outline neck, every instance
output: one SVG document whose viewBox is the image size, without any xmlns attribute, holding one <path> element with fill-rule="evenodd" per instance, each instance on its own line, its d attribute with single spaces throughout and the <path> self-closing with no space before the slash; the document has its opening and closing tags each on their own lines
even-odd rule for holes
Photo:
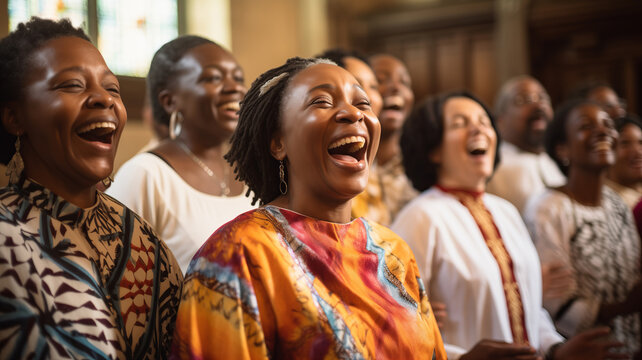
<svg viewBox="0 0 642 360">
<path fill-rule="evenodd" d="M 516 145 L 519 143 L 506 139 L 506 141 L 510 143 L 522 151 L 535 154 L 537 155 L 545 151 L 545 150 L 544 146 L 540 145 L 530 145 L 526 144 Z"/>
<path fill-rule="evenodd" d="M 640 182 L 636 181 L 626 181 L 628 180 L 617 176 L 613 168 L 610 168 L 607 174 L 607 178 L 613 182 L 618 184 L 622 186 L 637 190 L 640 186 Z"/>
<path fill-rule="evenodd" d="M 401 134 L 398 132 L 394 132 L 390 134 L 385 136 L 382 134 L 376 158 L 378 164 L 383 165 L 385 164 L 396 156 L 401 153 L 401 149 L 399 143 Z"/>
<path fill-rule="evenodd" d="M 25 175 L 30 179 L 40 184 L 55 194 L 61 197 L 67 201 L 83 209 L 91 207 L 95 204 L 97 191 L 95 182 L 81 185 L 63 175 L 59 176 L 52 176 L 48 173 L 49 169 L 38 167 L 30 167 L 25 161 Z"/>
<path fill-rule="evenodd" d="M 322 203 L 307 201 L 295 195 L 291 188 L 288 194 L 280 196 L 269 204 L 287 209 L 316 219 L 329 222 L 345 224 L 351 221 L 351 200 L 337 204 L 329 204 L 327 201 Z"/>
<path fill-rule="evenodd" d="M 606 171 L 601 171 L 597 173 L 593 170 L 588 170 L 571 167 L 569 170 L 568 180 L 566 185 L 564 186 L 569 196 L 581 204 L 589 206 L 597 206 L 601 204 L 602 190 L 606 174 Z"/>
</svg>

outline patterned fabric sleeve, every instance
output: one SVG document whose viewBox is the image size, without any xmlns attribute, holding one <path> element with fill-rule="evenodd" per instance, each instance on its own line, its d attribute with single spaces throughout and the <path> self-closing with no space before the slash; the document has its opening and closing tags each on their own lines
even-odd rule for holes
<svg viewBox="0 0 642 360">
<path fill-rule="evenodd" d="M 574 230 L 572 211 L 565 197 L 558 194 L 549 192 L 544 194 L 528 207 L 524 215 L 526 224 L 537 249 L 542 265 L 557 263 L 573 268 L 570 256 L 570 247 L 569 242 Z M 549 312 L 558 330 L 565 336 L 569 336 L 587 328 L 594 323 L 600 307 L 600 301 L 596 298 L 577 297 L 577 287 L 575 282 L 564 295 L 554 298 L 548 298 L 544 300 L 544 306 Z"/>
<path fill-rule="evenodd" d="M 251 280 L 250 267 L 238 238 L 231 234 L 227 227 L 223 227 L 212 236 L 191 262 L 184 285 L 182 299 L 178 312 L 171 359 L 264 359 L 268 357 L 268 350 L 265 342 L 264 333 L 259 317 L 259 308 Z"/>
</svg>

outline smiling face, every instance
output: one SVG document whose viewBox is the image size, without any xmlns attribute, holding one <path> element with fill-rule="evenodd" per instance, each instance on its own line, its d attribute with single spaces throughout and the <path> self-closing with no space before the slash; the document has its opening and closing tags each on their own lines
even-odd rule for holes
<svg viewBox="0 0 642 360">
<path fill-rule="evenodd" d="M 438 177 L 438 184 L 446 187 L 474 191 L 484 191 L 486 180 L 493 174 L 497 137 L 489 116 L 481 105 L 472 99 L 465 97 L 454 97 L 447 100 L 444 105 L 444 131 L 442 145 L 435 153 L 431 154 L 434 162 L 439 164 Z"/>
<path fill-rule="evenodd" d="M 597 104 L 585 103 L 576 107 L 569 113 L 565 128 L 567 136 L 567 142 L 559 147 L 560 158 L 567 157 L 570 161 L 570 171 L 572 172 L 574 168 L 587 170 L 593 172 L 605 170 L 615 162 L 614 144 L 618 136 L 614 123 L 606 111 L 605 111 Z"/>
<path fill-rule="evenodd" d="M 77 37 L 60 37 L 48 41 L 29 58 L 29 65 L 20 100 L 14 107 L 17 131 L 21 133 L 22 146 L 21 153 L 24 159 L 26 174 L 46 186 L 53 182 L 64 182 L 73 187 L 90 187 L 111 174 L 118 142 L 127 119 L 125 108 L 121 100 L 118 80 L 107 67 L 100 53 L 91 43 Z"/>
<path fill-rule="evenodd" d="M 617 182 L 626 186 L 633 187 L 642 183 L 642 129 L 634 124 L 626 124 L 619 133 L 619 138 L 615 147 L 616 157 L 616 161 L 610 170 L 610 177 Z"/>
<path fill-rule="evenodd" d="M 552 120 L 553 112 L 549 96 L 540 83 L 530 78 L 526 78 L 515 83 L 509 92 L 507 104 L 503 113 L 498 116 L 502 136 L 505 140 L 526 151 L 537 153 L 544 151 L 544 144 L 545 132 L 548 125 Z"/>
<path fill-rule="evenodd" d="M 172 94 L 170 108 L 180 111 L 183 116 L 183 131 L 193 137 L 203 137 L 219 141 L 229 138 L 235 129 L 238 121 L 239 104 L 247 90 L 244 85 L 244 74 L 238 63 L 230 53 L 217 45 L 208 43 L 194 47 L 183 56 L 176 66 L 177 72 L 170 87 Z"/>
<path fill-rule="evenodd" d="M 374 73 L 370 67 L 366 63 L 359 59 L 354 57 L 347 57 L 344 59 L 345 69 L 353 75 L 365 91 L 370 101 L 372 109 L 375 115 L 379 115 L 382 108 L 382 98 L 378 88 L 379 85 Z"/>
<path fill-rule="evenodd" d="M 414 102 L 414 95 L 411 88 L 411 79 L 407 69 L 401 61 L 389 55 L 376 55 L 371 60 L 372 68 L 379 83 L 379 91 L 383 100 L 383 108 L 379 115 L 379 118 L 381 122 L 382 132 L 385 136 L 401 131 L 404 122 L 411 110 Z"/>
<path fill-rule="evenodd" d="M 374 159 L 378 147 L 380 132 L 380 125 L 371 107 L 366 93 L 351 74 L 338 66 L 325 64 L 317 64 L 304 69 L 293 77 L 285 91 L 281 106 L 281 131 L 273 138 L 272 153 L 278 159 L 287 158 L 289 193 L 290 198 L 305 198 L 311 208 L 316 204 L 326 208 L 328 204 L 346 202 L 363 191 L 367 183 L 369 166 Z"/>
</svg>

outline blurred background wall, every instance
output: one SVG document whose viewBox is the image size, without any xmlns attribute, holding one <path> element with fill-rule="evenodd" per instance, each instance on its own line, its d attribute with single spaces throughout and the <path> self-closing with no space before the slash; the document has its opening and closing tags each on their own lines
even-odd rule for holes
<svg viewBox="0 0 642 360">
<path fill-rule="evenodd" d="M 293 56 L 312 56 L 329 47 L 340 47 L 356 49 L 368 55 L 384 51 L 397 56 L 408 64 L 417 99 L 447 90 L 467 88 L 491 105 L 500 84 L 511 76 L 528 73 L 541 80 L 556 104 L 578 86 L 589 81 L 602 81 L 611 84 L 626 102 L 629 112 L 641 113 L 642 94 L 642 0 L 332 0 L 176 0 L 178 34 L 194 33 L 213 39 L 231 50 L 245 70 L 248 87 L 257 75 Z M 147 142 L 151 134 L 140 120 L 145 89 L 144 78 L 135 76 L 120 76 L 123 95 L 130 119 L 118 154 L 117 165 L 121 164 Z M 0 0 L 0 37 L 9 32 L 8 0 Z M 97 0 L 88 0 L 95 8 Z"/>
</svg>

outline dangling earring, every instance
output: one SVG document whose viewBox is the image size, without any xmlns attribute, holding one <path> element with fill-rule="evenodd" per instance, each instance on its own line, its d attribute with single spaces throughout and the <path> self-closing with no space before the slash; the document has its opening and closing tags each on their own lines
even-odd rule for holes
<svg viewBox="0 0 642 360">
<path fill-rule="evenodd" d="M 279 176 L 280 180 L 279 189 L 281 194 L 284 195 L 287 193 L 288 189 L 288 185 L 286 181 L 285 180 L 285 174 L 283 160 L 280 160 L 279 169 Z"/>
<path fill-rule="evenodd" d="M 113 179 L 111 175 L 109 175 L 109 176 L 101 180 L 102 185 L 103 185 L 105 190 L 109 188 L 113 182 Z"/>
<path fill-rule="evenodd" d="M 172 140 L 179 136 L 182 130 L 183 117 L 181 113 L 178 111 L 173 111 L 170 116 L 169 129 L 169 136 Z"/>
<path fill-rule="evenodd" d="M 24 163 L 20 151 L 21 143 L 20 138 L 20 134 L 16 135 L 15 148 L 15 152 L 10 161 L 7 165 L 6 174 L 9 178 L 9 183 L 17 183 L 24 169 Z"/>
</svg>

